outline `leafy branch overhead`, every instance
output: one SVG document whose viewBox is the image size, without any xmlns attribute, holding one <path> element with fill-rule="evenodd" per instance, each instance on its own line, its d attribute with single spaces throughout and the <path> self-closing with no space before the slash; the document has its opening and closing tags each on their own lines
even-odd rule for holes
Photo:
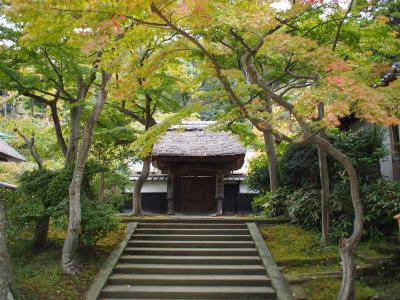
<svg viewBox="0 0 400 300">
<path fill-rule="evenodd" d="M 139 136 L 137 140 L 132 143 L 130 147 L 133 153 L 136 153 L 136 157 L 140 158 L 148 156 L 151 153 L 153 146 L 163 135 L 172 126 L 181 122 L 181 120 L 195 113 L 201 112 L 202 109 L 204 109 L 200 103 L 196 103 L 186 106 L 176 113 L 166 117 L 163 121 L 152 127 L 143 134 Z"/>
</svg>

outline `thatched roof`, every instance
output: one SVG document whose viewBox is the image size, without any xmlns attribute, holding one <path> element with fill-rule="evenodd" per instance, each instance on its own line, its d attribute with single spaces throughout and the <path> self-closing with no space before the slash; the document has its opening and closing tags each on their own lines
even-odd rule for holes
<svg viewBox="0 0 400 300">
<path fill-rule="evenodd" d="M 0 181 L 0 188 L 10 189 L 14 190 L 18 187 L 15 185 L 4 182 Z"/>
<path fill-rule="evenodd" d="M 0 161 L 5 161 L 10 162 L 10 161 L 14 162 L 25 161 L 26 159 L 13 148 L 6 143 L 5 141 L 0 139 Z"/>
<path fill-rule="evenodd" d="M 241 145 L 236 137 L 224 132 L 212 132 L 205 129 L 192 129 L 194 128 L 186 129 L 185 128 L 172 130 L 167 131 L 164 137 L 160 140 L 158 144 L 154 145 L 153 152 L 153 156 L 166 156 L 170 157 L 174 156 L 183 157 L 215 157 L 228 156 L 243 155 L 246 153 L 246 149 Z"/>
</svg>

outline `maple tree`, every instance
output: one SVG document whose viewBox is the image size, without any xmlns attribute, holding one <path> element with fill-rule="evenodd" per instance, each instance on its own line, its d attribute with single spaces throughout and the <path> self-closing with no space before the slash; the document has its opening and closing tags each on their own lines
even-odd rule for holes
<svg viewBox="0 0 400 300">
<path fill-rule="evenodd" d="M 119 71 L 113 101 L 110 105 L 136 122 L 140 124 L 144 133 L 152 127 L 157 125 L 156 115 L 172 112 L 176 112 L 180 108 L 180 104 L 177 99 L 186 83 L 186 71 L 178 59 L 181 49 L 171 48 L 168 44 L 174 37 L 174 35 L 165 35 L 159 32 L 152 38 L 147 37 L 145 41 L 141 41 L 147 45 L 139 47 L 134 43 L 132 48 L 128 47 L 129 51 L 124 60 L 124 64 Z M 143 151 L 139 151 L 135 158 L 143 159 L 143 166 L 137 181 L 135 183 L 133 191 L 133 209 L 132 213 L 137 214 L 142 214 L 140 197 L 142 188 L 150 172 L 151 157 L 151 153 L 147 153 L 143 156 Z M 137 54 L 132 56 L 133 53 Z"/>
<path fill-rule="evenodd" d="M 111 1 L 100 2 L 94 7 L 84 2 L 58 2 L 56 6 L 51 3 L 41 3 L 21 1 L 12 1 L 6 8 L 5 12 L 9 20 L 19 25 L 19 34 L 18 43 L 29 50 L 41 49 L 42 45 L 58 45 L 62 49 L 73 49 L 78 60 L 71 66 L 78 75 L 72 77 L 71 84 L 74 88 L 74 95 L 67 89 L 64 80 L 64 61 L 45 56 L 54 74 L 46 77 L 51 84 L 46 86 L 47 90 L 33 90 L 41 95 L 59 97 L 68 101 L 70 106 L 70 130 L 69 145 L 65 152 L 66 160 L 75 161 L 75 168 L 70 187 L 69 199 L 70 207 L 68 231 L 63 250 L 62 265 L 65 272 L 74 273 L 78 271 L 77 251 L 81 217 L 80 191 L 86 162 L 92 142 L 95 127 L 105 103 L 111 95 L 114 99 L 114 106 L 120 111 L 127 114 L 144 126 L 145 131 L 156 124 L 153 116 L 156 106 L 173 109 L 172 103 L 164 104 L 169 97 L 167 92 L 175 89 L 165 88 L 173 81 L 178 82 L 179 73 L 171 67 L 162 69 L 160 63 L 167 54 L 180 52 L 175 49 L 161 49 L 151 62 L 147 64 L 143 62 L 154 49 L 141 49 L 142 44 L 164 38 L 163 34 L 154 29 L 155 25 L 138 29 L 138 24 L 148 24 L 131 15 L 142 15 L 146 12 L 142 8 L 150 3 L 137 2 L 115 3 Z M 193 108 L 187 108 L 169 120 L 177 121 L 182 117 L 193 112 Z M 144 171 L 150 167 L 149 152 L 145 158 Z M 122 9 L 129 11 L 129 16 L 114 13 Z M 139 113 L 134 111 L 142 106 L 141 100 L 145 102 L 143 111 Z M 140 185 L 137 185 L 138 194 L 140 195 Z M 89 72 L 76 72 L 82 69 Z M 156 97 L 158 101 L 153 101 L 152 97 Z M 123 91 L 130 91 L 129 96 Z M 129 76 L 136 78 L 133 82 Z M 144 180 L 146 172 L 142 172 Z"/>
<path fill-rule="evenodd" d="M 349 158 L 330 143 L 324 136 L 325 128 L 337 126 L 343 116 L 353 113 L 360 118 L 383 125 L 399 123 L 400 108 L 397 99 L 400 85 L 397 80 L 383 90 L 371 88 L 371 84 L 388 65 L 391 53 L 399 53 L 399 43 L 387 19 L 381 16 L 372 18 L 367 8 L 352 1 L 344 8 L 330 1 L 297 1 L 286 9 L 277 7 L 275 1 L 213 1 L 209 0 L 161 1 L 57 1 L 57 3 L 13 0 L 6 11 L 8 18 L 20 26 L 17 39 L 26 49 L 12 49 L 21 55 L 38 57 L 35 62 L 25 60 L 22 68 L 16 70 L 12 61 L 7 65 L 3 65 L 4 76 L 17 72 L 19 78 L 24 79 L 28 74 L 34 89 L 21 88 L 15 79 L 12 89 L 33 98 L 42 97 L 46 105 L 57 108 L 58 99 L 66 100 L 70 109 L 70 129 L 69 146 L 62 146 L 62 140 L 58 134 L 59 145 L 67 158 L 76 159 L 74 177 L 70 189 L 70 223 L 63 253 L 63 265 L 65 272 L 77 271 L 76 248 L 80 225 L 80 190 L 83 172 L 93 136 L 93 131 L 107 97 L 113 98 L 111 105 L 142 125 L 144 132 L 135 142 L 132 148 L 139 151 L 144 160 L 143 181 L 150 165 L 150 155 L 152 146 L 167 128 L 182 117 L 196 111 L 199 107 L 187 107 L 156 125 L 154 111 L 173 111 L 171 93 L 191 90 L 196 98 L 206 94 L 221 101 L 229 101 L 233 108 L 225 117 L 225 121 L 241 118 L 248 119 L 263 134 L 270 163 L 271 191 L 278 186 L 274 143 L 286 142 L 315 144 L 319 148 L 322 182 L 327 170 L 324 166 L 326 152 L 345 167 L 351 188 L 351 196 L 355 214 L 353 234 L 338 243 L 343 263 L 343 278 L 339 299 L 354 299 L 354 254 L 363 230 L 362 211 L 357 174 Z M 60 54 L 62 49 L 71 49 L 74 59 L 65 70 L 64 58 Z M 212 82 L 212 88 L 207 91 L 199 89 L 198 82 Z M 43 45 L 57 45 L 54 52 L 42 52 Z M 327 201 L 329 186 L 324 185 L 323 204 Z M 190 60 L 196 61 L 195 70 L 188 74 Z M 29 70 L 30 64 L 37 66 L 33 77 Z M 324 233 L 326 240 L 328 223 L 326 218 Z M 183 75 L 191 80 L 178 80 Z M 139 202 L 136 190 L 136 208 Z M 49 78 L 42 82 L 39 77 Z M 84 131 L 81 136 L 82 122 Z"/>
<path fill-rule="evenodd" d="M 74 61 L 65 61 L 67 57 L 55 52 L 55 57 L 51 57 L 48 48 L 52 49 L 53 44 L 60 46 L 60 41 L 66 40 L 65 32 L 58 30 L 53 31 L 54 35 L 49 34 L 45 36 L 38 34 L 34 34 L 34 30 L 30 31 L 29 24 L 30 13 L 29 8 L 38 7 L 29 3 L 19 4 L 15 2 L 10 6 L 6 7 L 5 11 L 10 21 L 18 25 L 20 36 L 17 42 L 30 51 L 27 56 L 34 59 L 37 52 L 39 52 L 39 58 L 47 59 L 46 64 L 48 68 L 44 70 L 47 81 L 37 80 L 38 84 L 45 84 L 44 89 L 28 88 L 31 94 L 26 95 L 53 107 L 53 121 L 55 121 L 55 113 L 57 109 L 57 100 L 61 97 L 68 101 L 70 106 L 70 134 L 68 147 L 63 143 L 62 130 L 56 130 L 61 149 L 65 156 L 65 161 L 75 161 L 75 168 L 69 191 L 70 217 L 67 234 L 62 255 L 62 265 L 65 272 L 74 273 L 78 268 L 76 249 L 77 251 L 81 217 L 80 190 L 83 178 L 83 174 L 91 143 L 95 126 L 107 97 L 106 89 L 111 75 L 100 64 L 101 52 L 95 50 L 91 53 L 82 51 L 78 43 L 74 45 L 73 41 L 61 42 L 61 48 L 54 47 L 62 52 L 65 48 L 73 50 L 74 57 L 69 52 L 68 58 L 79 58 Z M 89 104 L 93 106 L 83 127 L 83 133 L 81 136 L 81 123 L 85 107 Z M 66 77 L 65 64 L 72 70 L 74 76 Z M 101 76 L 99 88 L 93 87 L 99 72 Z M 70 85 L 66 86 L 68 77 L 73 83 L 73 94 L 69 89 Z M 20 91 L 26 92 L 25 86 L 19 84 L 18 79 L 13 81 L 20 87 Z M 33 70 L 31 78 L 37 76 L 34 69 L 28 67 L 28 71 Z M 41 18 L 36 18 L 38 26 L 43 25 Z M 96 93 L 96 101 L 91 103 L 90 99 Z M 17 75 L 24 75 L 25 69 L 16 69 L 21 72 Z M 38 69 L 44 69 L 39 62 Z M 49 101 L 46 96 L 54 97 Z M 53 105 L 49 105 L 51 100 Z"/>
<path fill-rule="evenodd" d="M 298 3 L 288 10 L 281 12 L 270 7 L 271 3 L 263 2 L 255 4 L 245 1 L 238 1 L 233 5 L 225 2 L 201 1 L 184 1 L 160 8 L 156 3 L 152 3 L 152 11 L 172 30 L 176 32 L 199 49 L 207 60 L 205 67 L 211 78 L 217 78 L 226 92 L 231 102 L 240 109 L 243 115 L 251 120 L 259 130 L 264 131 L 271 128 L 276 141 L 287 141 L 291 143 L 311 143 L 318 146 L 343 165 L 349 178 L 355 217 L 353 232 L 349 238 L 340 240 L 339 250 L 343 263 L 343 276 L 339 299 L 354 299 L 354 253 L 362 235 L 363 225 L 362 220 L 363 212 L 359 192 L 358 177 L 350 159 L 331 144 L 319 133 L 323 128 L 337 125 L 341 116 L 354 112 L 361 118 L 381 124 L 399 123 L 398 104 L 394 99 L 376 91 L 366 84 L 366 79 L 357 67 L 370 65 L 357 58 L 345 61 L 333 52 L 339 43 L 341 28 L 336 31 L 331 48 L 298 34 L 297 24 L 301 18 L 306 18 L 308 13 L 323 7 L 307 3 Z M 241 52 L 240 66 L 226 66 L 221 58 L 233 50 Z M 295 123 L 296 128 L 290 136 L 279 129 L 282 122 Z M 270 113 L 266 108 L 265 97 L 269 97 L 281 113 Z M 253 88 L 266 96 L 253 99 L 249 96 Z M 320 104 L 324 105 L 325 115 L 318 115 L 317 110 Z M 346 19 L 351 9 L 350 5 L 341 19 Z M 340 27 L 344 26 L 345 21 L 340 21 Z M 339 9 L 337 3 L 335 9 Z"/>
</svg>

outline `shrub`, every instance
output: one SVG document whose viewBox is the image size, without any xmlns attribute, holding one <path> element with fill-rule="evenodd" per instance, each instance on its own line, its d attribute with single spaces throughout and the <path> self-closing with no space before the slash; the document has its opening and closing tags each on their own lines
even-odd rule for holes
<svg viewBox="0 0 400 300">
<path fill-rule="evenodd" d="M 12 225 L 12 231 L 17 232 L 32 233 L 39 222 L 49 222 L 49 218 L 52 218 L 54 224 L 65 229 L 67 224 L 69 210 L 68 203 L 69 185 L 71 181 L 73 172 L 73 165 L 69 164 L 65 168 L 56 171 L 42 170 L 37 170 L 25 172 L 20 178 L 20 185 L 12 195 L 12 199 L 7 200 L 6 207 L 8 223 Z M 102 169 L 96 164 L 89 162 L 85 171 L 83 183 L 81 188 L 82 214 L 82 230 L 81 235 L 82 243 L 86 245 L 93 245 L 98 239 L 103 237 L 110 231 L 116 229 L 117 224 L 114 215 L 114 210 L 112 206 L 98 201 L 96 194 L 91 184 L 92 178 Z M 42 246 L 47 236 L 47 230 L 37 240 L 41 242 L 35 243 L 36 246 Z"/>
<path fill-rule="evenodd" d="M 384 138 L 383 131 L 380 127 L 374 126 L 370 126 L 354 131 L 331 131 L 329 134 L 330 138 L 335 146 L 347 155 L 348 155 L 357 171 L 361 182 L 368 182 L 370 183 L 375 181 L 381 177 L 380 170 L 379 160 L 387 155 L 387 149 L 384 148 L 383 142 Z M 336 166 L 337 169 L 342 169 L 342 166 Z"/>
<path fill-rule="evenodd" d="M 320 223 L 320 191 L 312 187 L 308 187 L 296 190 L 288 197 L 287 206 L 288 215 L 292 223 L 298 224 L 308 228 L 316 228 Z"/>
<path fill-rule="evenodd" d="M 289 195 L 294 191 L 283 187 L 274 192 L 269 192 L 261 194 L 254 198 L 252 204 L 253 210 L 259 210 L 268 215 L 272 217 L 285 216 L 288 214 L 287 209 L 288 205 L 287 203 Z"/>
<path fill-rule="evenodd" d="M 318 155 L 317 148 L 312 145 L 298 145 L 291 144 L 287 148 L 280 161 L 281 185 L 286 186 L 299 187 L 313 185 L 319 186 L 319 174 Z"/>
<path fill-rule="evenodd" d="M 248 184 L 250 189 L 255 191 L 259 191 L 261 194 L 266 193 L 269 189 L 269 178 L 268 163 L 267 154 L 263 153 L 249 162 L 249 175 L 246 179 L 247 184 Z"/>
<path fill-rule="evenodd" d="M 372 184 L 365 184 L 361 186 L 361 197 L 364 210 L 364 238 L 377 238 L 392 234 L 396 228 L 393 216 L 400 212 L 400 182 L 379 181 Z M 293 191 L 288 189 L 280 188 L 276 193 L 267 193 L 256 198 L 252 206 L 262 207 L 264 213 L 273 216 L 278 216 L 286 213 L 292 223 L 295 223 L 307 228 L 315 229 L 319 229 L 320 225 L 320 190 L 311 186 Z M 343 181 L 335 185 L 330 197 L 330 236 L 335 239 L 348 236 L 352 232 L 354 214 L 350 194 L 349 186 L 347 182 Z"/>
<path fill-rule="evenodd" d="M 360 191 L 364 214 L 364 229 L 363 233 L 365 238 L 377 238 L 392 234 L 395 228 L 395 223 L 393 219 L 394 215 L 400 212 L 400 182 L 378 181 L 371 184 L 365 184 L 361 185 Z M 348 183 L 343 183 L 336 186 L 331 197 L 331 232 L 332 236 L 338 238 L 346 236 L 351 233 L 353 226 L 354 211 L 350 197 L 350 189 Z"/>
<path fill-rule="evenodd" d="M 392 234 L 395 228 L 395 223 L 392 217 L 400 212 L 400 182 L 382 181 L 378 181 L 377 183 L 363 186 L 362 189 L 362 197 L 364 209 L 364 232 L 367 237 L 373 237 Z"/>
<path fill-rule="evenodd" d="M 99 239 L 106 237 L 109 232 L 118 230 L 118 221 L 114 214 L 115 212 L 112 206 L 106 203 L 95 201 L 86 200 L 82 202 L 82 219 L 81 226 L 82 226 L 80 238 L 83 245 L 88 246 L 94 246 Z"/>
<path fill-rule="evenodd" d="M 332 130 L 328 132 L 328 138 L 333 145 L 350 157 L 359 175 L 361 182 L 366 182 L 370 183 L 375 181 L 380 177 L 379 160 L 385 156 L 387 152 L 383 144 L 383 132 L 379 127 L 371 126 L 354 131 L 346 131 Z M 312 185 L 320 187 L 318 155 L 317 147 L 311 145 L 300 145 L 290 144 L 280 159 L 281 186 L 302 187 Z M 331 184 L 335 184 L 341 181 L 344 173 L 342 167 L 328 155 L 328 161 L 330 180 Z"/>
</svg>

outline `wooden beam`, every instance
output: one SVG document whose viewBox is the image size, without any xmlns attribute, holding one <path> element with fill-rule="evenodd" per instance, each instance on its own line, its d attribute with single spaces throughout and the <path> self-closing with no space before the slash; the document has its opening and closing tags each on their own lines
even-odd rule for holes
<svg viewBox="0 0 400 300">
<path fill-rule="evenodd" d="M 222 214 L 223 210 L 222 208 L 224 197 L 224 170 L 220 169 L 217 170 L 216 179 L 216 191 L 215 196 L 216 200 L 217 214 Z"/>
<path fill-rule="evenodd" d="M 399 168 L 398 155 L 400 151 L 399 140 L 399 125 L 392 125 L 390 126 L 389 127 L 390 149 L 392 168 L 392 174 L 393 180 L 398 181 L 400 180 Z"/>
<path fill-rule="evenodd" d="M 170 170 L 168 170 L 167 187 L 167 213 L 172 215 L 175 214 L 175 199 L 176 195 L 175 191 L 176 183 L 176 176 L 174 172 Z"/>
</svg>

